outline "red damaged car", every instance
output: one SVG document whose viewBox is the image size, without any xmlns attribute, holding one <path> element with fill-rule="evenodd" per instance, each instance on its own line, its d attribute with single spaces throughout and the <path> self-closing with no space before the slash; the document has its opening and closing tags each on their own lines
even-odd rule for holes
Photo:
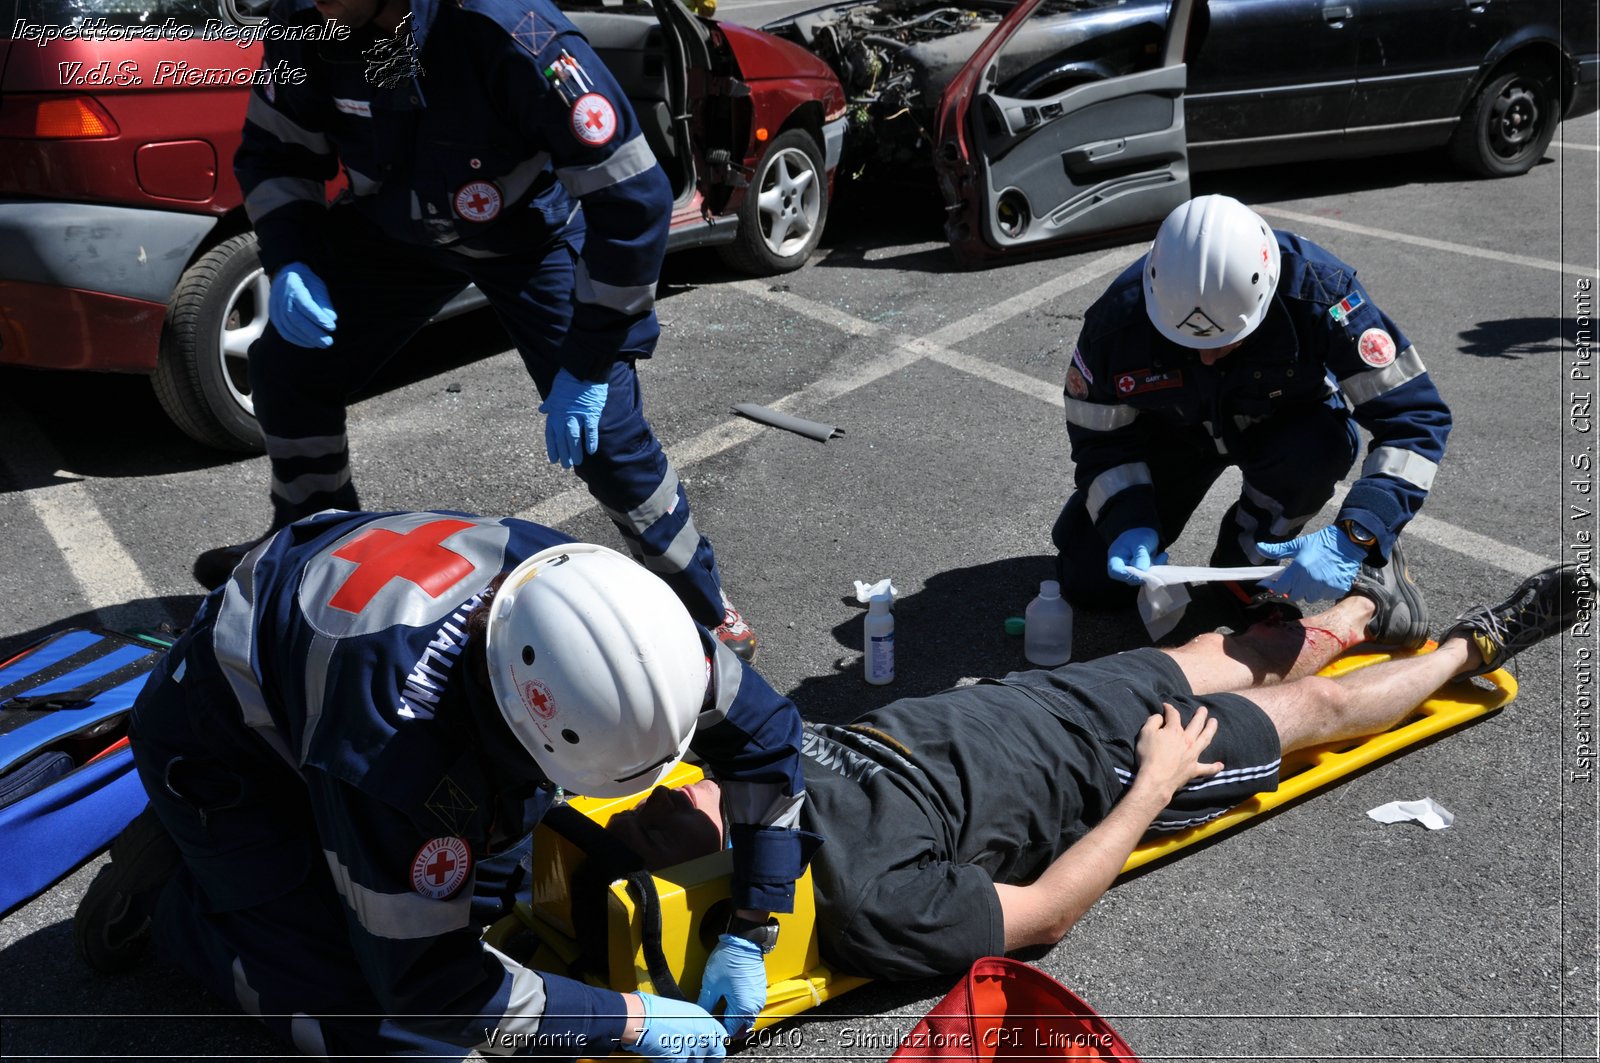
<svg viewBox="0 0 1600 1063">
<path fill-rule="evenodd" d="M 186 433 L 204 444 L 242 452 L 262 449 L 248 390 L 245 353 L 267 321 L 268 289 L 231 167 L 252 77 L 257 76 L 264 0 L 0 0 L 0 364 L 151 374 L 162 407 Z M 623 86 L 676 193 L 668 249 L 716 245 L 730 265 L 758 276 L 802 266 L 820 240 L 845 130 L 846 95 L 833 72 L 812 53 L 759 31 L 695 16 L 677 0 L 615 6 L 560 2 Z M 468 309 L 482 301 L 470 288 L 444 314 Z"/>
</svg>

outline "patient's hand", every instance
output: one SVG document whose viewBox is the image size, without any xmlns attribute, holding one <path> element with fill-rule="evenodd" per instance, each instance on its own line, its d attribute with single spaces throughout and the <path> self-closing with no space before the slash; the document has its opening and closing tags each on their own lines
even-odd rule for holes
<svg viewBox="0 0 1600 1063">
<path fill-rule="evenodd" d="M 1198 708 L 1185 728 L 1176 709 L 1171 704 L 1164 704 L 1162 713 L 1152 715 L 1140 731 L 1136 748 L 1139 760 L 1139 769 L 1133 783 L 1133 789 L 1145 788 L 1159 795 L 1164 805 L 1175 793 L 1193 780 L 1214 775 L 1224 768 L 1221 761 L 1201 762 L 1200 758 L 1209 746 L 1217 730 L 1217 722 L 1204 706 Z"/>
</svg>

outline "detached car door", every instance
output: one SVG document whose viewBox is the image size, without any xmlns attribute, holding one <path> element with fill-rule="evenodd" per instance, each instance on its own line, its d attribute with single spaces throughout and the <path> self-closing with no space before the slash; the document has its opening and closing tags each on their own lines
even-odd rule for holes
<svg viewBox="0 0 1600 1063">
<path fill-rule="evenodd" d="M 1195 0 L 1152 0 L 1146 3 L 1102 4 L 1092 0 L 1020 0 L 945 89 L 938 106 L 936 166 L 947 207 L 947 236 L 960 261 L 969 265 L 992 257 L 1037 252 L 1055 244 L 1149 226 L 1190 196 L 1183 102 L 1185 83 L 1184 46 Z M 1113 67 L 1061 63 L 1052 53 L 1055 45 L 1069 37 L 1067 20 L 1097 17 L 1097 7 L 1116 20 L 1105 35 L 1106 51 L 1121 56 Z"/>
</svg>

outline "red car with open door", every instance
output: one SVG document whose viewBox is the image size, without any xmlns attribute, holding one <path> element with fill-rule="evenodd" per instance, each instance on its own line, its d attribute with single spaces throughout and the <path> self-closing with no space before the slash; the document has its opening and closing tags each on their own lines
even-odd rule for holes
<svg viewBox="0 0 1600 1063">
<path fill-rule="evenodd" d="M 243 121 L 248 86 L 260 63 L 265 0 L 0 0 L 0 364 L 150 374 L 164 409 L 189 436 L 214 447 L 249 452 L 262 448 L 250 400 L 244 353 L 266 324 L 268 289 L 231 165 Z M 760 276 L 799 268 L 821 237 L 844 134 L 846 99 L 827 64 L 796 45 L 748 28 L 694 16 L 677 0 L 619 5 L 562 3 L 628 92 L 677 195 L 668 248 L 716 245 L 737 268 Z M 445 310 L 458 313 L 482 302 L 471 289 Z"/>
</svg>

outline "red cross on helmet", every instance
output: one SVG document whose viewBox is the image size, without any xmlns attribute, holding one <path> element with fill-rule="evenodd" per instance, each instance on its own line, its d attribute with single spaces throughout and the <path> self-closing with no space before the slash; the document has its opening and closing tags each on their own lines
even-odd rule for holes
<svg viewBox="0 0 1600 1063">
<path fill-rule="evenodd" d="M 1144 264 L 1145 309 L 1154 327 L 1166 338 L 1185 347 L 1202 350 L 1219 348 L 1245 339 L 1265 318 L 1280 274 L 1280 255 L 1276 237 L 1260 216 L 1235 199 L 1218 194 L 1193 198 L 1171 212 L 1160 227 Z"/>
<path fill-rule="evenodd" d="M 651 789 L 681 759 L 694 732 L 707 687 L 707 660 L 697 627 L 678 598 L 663 581 L 627 557 L 599 545 L 574 543 L 546 549 L 522 562 L 507 577 L 492 604 L 486 639 L 486 654 L 494 695 L 504 720 L 550 780 L 574 794 L 616 798 Z"/>
</svg>

